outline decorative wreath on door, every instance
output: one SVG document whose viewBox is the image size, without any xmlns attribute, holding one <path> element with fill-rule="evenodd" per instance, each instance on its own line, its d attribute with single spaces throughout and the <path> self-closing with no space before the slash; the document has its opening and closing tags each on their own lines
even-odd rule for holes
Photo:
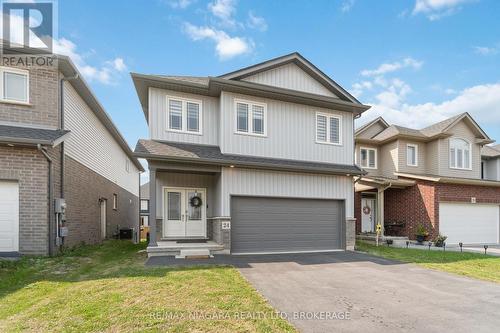
<svg viewBox="0 0 500 333">
<path fill-rule="evenodd" d="M 202 200 L 200 196 L 196 195 L 197 196 L 193 196 L 190 200 L 190 205 L 193 207 L 199 207 L 203 204 Z"/>
<path fill-rule="evenodd" d="M 363 212 L 365 215 L 369 215 L 371 212 L 371 208 L 367 206 L 366 205 L 363 209 Z"/>
</svg>

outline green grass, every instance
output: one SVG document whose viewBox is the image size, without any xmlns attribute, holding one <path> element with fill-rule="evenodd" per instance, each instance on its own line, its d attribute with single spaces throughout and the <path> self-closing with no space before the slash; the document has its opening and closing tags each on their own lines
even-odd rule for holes
<svg viewBox="0 0 500 333">
<path fill-rule="evenodd" d="M 0 332 L 30 331 L 35 332 L 135 332 L 139 331 L 196 332 L 296 332 L 290 324 L 274 315 L 274 310 L 242 277 L 237 270 L 231 267 L 163 268 L 143 266 L 146 259 L 144 244 L 136 245 L 122 241 L 109 241 L 99 246 L 84 246 L 53 258 L 26 257 L 17 262 L 0 261 Z M 258 313 L 253 318 L 248 313 Z"/>
<path fill-rule="evenodd" d="M 481 254 L 463 252 L 441 251 L 435 251 L 389 247 L 382 245 L 378 247 L 362 242 L 357 242 L 356 246 L 356 250 L 374 255 L 409 263 L 414 263 L 427 268 L 444 271 L 469 277 L 500 283 L 500 257 L 492 256 Z"/>
</svg>

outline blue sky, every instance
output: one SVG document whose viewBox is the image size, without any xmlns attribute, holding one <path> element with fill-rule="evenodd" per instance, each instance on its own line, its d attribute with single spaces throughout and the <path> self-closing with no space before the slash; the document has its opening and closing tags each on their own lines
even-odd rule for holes
<svg viewBox="0 0 500 333">
<path fill-rule="evenodd" d="M 178 75 L 217 75 L 288 53 L 298 51 L 371 108 L 360 120 L 359 125 L 381 114 L 390 122 L 406 126 L 421 127 L 465 111 L 471 113 L 492 138 L 500 140 L 500 23 L 498 19 L 500 0 L 402 0 L 386 1 L 354 0 L 322 1 L 174 0 L 128 1 L 67 0 L 58 2 L 58 50 L 72 56 L 94 91 L 132 147 L 139 138 L 148 138 L 147 126 L 128 72 Z"/>
</svg>

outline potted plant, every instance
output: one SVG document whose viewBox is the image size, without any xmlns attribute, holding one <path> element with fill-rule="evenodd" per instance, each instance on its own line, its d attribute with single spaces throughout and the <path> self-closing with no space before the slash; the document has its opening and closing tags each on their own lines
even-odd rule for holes
<svg viewBox="0 0 500 333">
<path fill-rule="evenodd" d="M 447 238 L 448 237 L 440 234 L 435 238 L 434 243 L 434 245 L 437 247 L 443 247 L 445 241 L 446 241 Z"/>
<path fill-rule="evenodd" d="M 416 235 L 416 239 L 419 244 L 421 244 L 425 241 L 429 234 L 428 232 L 422 224 L 421 224 L 417 226 Z"/>
</svg>

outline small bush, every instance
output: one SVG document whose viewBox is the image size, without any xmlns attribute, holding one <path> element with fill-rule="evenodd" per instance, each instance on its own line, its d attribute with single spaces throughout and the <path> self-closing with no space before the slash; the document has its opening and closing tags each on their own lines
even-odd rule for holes
<svg viewBox="0 0 500 333">
<path fill-rule="evenodd" d="M 435 238 L 433 242 L 436 247 L 443 247 L 444 244 L 447 238 L 448 237 L 440 234 Z"/>
</svg>

